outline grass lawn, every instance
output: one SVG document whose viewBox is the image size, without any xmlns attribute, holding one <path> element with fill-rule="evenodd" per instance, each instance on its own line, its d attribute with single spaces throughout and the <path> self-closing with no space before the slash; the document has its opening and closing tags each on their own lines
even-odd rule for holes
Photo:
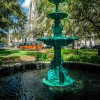
<svg viewBox="0 0 100 100">
<path fill-rule="evenodd" d="M 77 54 L 77 50 L 73 49 L 72 49 L 62 49 L 62 57 L 64 61 L 73 61 L 86 62 L 95 63 L 99 63 L 100 65 L 100 56 L 97 55 L 97 50 L 92 50 L 86 49 L 82 50 L 84 49 L 80 50 L 79 49 Z M 31 51 L 19 50 L 0 50 L 0 61 L 3 61 L 1 60 L 8 57 L 12 57 L 14 58 L 26 55 L 30 56 L 34 56 L 36 57 L 36 61 L 51 61 L 53 58 L 54 53 L 53 49 L 48 49 L 47 51 L 43 53 Z"/>
<path fill-rule="evenodd" d="M 32 55 L 30 56 L 37 54 L 35 52 L 22 50 L 0 50 L 0 57 L 7 57 L 11 56 L 9 57 L 13 56 L 17 56 L 28 55 Z"/>
<path fill-rule="evenodd" d="M 76 49 L 62 49 L 62 53 L 61 51 L 62 55 L 62 59 L 65 61 L 73 61 L 84 62 L 95 63 L 100 64 L 100 56 L 98 56 L 97 51 L 98 50 L 88 49 L 82 49 L 78 50 L 78 53 Z M 48 58 L 51 60 L 53 57 L 53 51 L 54 53 L 53 49 L 51 49 L 47 51 Z"/>
<path fill-rule="evenodd" d="M 29 51 L 21 50 L 0 50 L 0 66 L 2 63 L 2 61 L 9 61 L 7 62 L 11 61 L 15 61 L 16 58 L 17 62 L 19 60 L 20 62 L 20 57 L 22 56 L 26 56 L 24 55 L 29 56 L 33 56 L 31 57 L 36 56 L 36 52 Z"/>
</svg>

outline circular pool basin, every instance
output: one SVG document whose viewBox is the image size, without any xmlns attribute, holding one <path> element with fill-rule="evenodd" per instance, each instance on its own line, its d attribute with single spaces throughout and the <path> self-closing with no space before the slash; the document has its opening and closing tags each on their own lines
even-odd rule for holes
<svg viewBox="0 0 100 100">
<path fill-rule="evenodd" d="M 69 70 L 68 72 L 71 78 L 72 78 L 76 81 L 71 85 L 63 88 L 58 88 L 56 89 L 51 87 L 45 86 L 42 82 L 42 80 L 45 76 L 47 72 L 48 68 L 44 68 L 44 69 L 35 70 L 31 70 L 15 73 L 17 74 L 13 74 L 6 76 L 0 77 L 0 100 L 94 100 L 100 100 L 100 74 L 95 74 L 87 72 L 79 71 Z"/>
</svg>

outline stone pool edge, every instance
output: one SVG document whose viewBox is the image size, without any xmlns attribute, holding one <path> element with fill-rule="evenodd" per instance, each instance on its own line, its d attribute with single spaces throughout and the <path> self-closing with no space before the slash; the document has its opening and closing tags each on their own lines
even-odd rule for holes
<svg viewBox="0 0 100 100">
<path fill-rule="evenodd" d="M 50 66 L 50 62 L 23 62 L 19 63 L 13 63 L 9 65 L 10 64 L 6 65 L 2 65 L 0 69 L 0 76 L 4 76 L 12 73 L 16 73 L 16 72 L 28 70 L 39 69 L 43 68 L 48 67 Z M 70 69 L 73 70 L 77 70 L 86 71 L 94 73 L 100 74 L 100 64 L 94 64 L 83 62 L 77 62 L 67 61 L 69 62 L 64 62 L 63 64 L 64 68 Z"/>
</svg>

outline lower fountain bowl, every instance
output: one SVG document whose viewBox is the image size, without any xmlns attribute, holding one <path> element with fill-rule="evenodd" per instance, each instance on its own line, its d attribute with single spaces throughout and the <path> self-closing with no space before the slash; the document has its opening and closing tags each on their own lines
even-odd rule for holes
<svg viewBox="0 0 100 100">
<path fill-rule="evenodd" d="M 60 20 L 69 16 L 68 15 L 67 13 L 59 12 L 53 12 L 47 15 L 49 16 L 49 17 L 55 20 Z"/>
<path fill-rule="evenodd" d="M 45 78 L 42 79 L 44 80 L 42 80 L 44 84 L 48 86 L 59 87 L 63 87 L 71 85 L 74 81 L 73 79 L 68 76 L 67 78 L 68 79 L 63 82 L 64 83 L 59 82 L 59 79 L 57 79 L 50 81 Z"/>
<path fill-rule="evenodd" d="M 51 2 L 55 4 L 63 3 L 65 0 L 48 0 Z"/>
</svg>

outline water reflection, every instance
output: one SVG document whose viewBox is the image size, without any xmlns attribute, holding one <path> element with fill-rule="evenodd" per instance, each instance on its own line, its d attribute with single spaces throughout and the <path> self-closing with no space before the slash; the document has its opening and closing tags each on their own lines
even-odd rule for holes
<svg viewBox="0 0 100 100">
<path fill-rule="evenodd" d="M 43 84 L 41 79 L 46 75 L 48 69 L 42 69 L 40 70 L 35 70 L 31 71 L 21 72 L 11 75 L 5 77 L 1 77 L 0 80 L 0 100 L 59 100 L 63 98 L 63 100 L 89 100 L 94 97 L 94 98 L 98 98 L 95 100 L 99 100 L 100 90 L 100 75 L 92 74 L 84 72 L 78 71 L 69 71 L 69 75 L 74 79 L 75 79 L 75 83 L 72 85 L 65 88 L 64 89 L 62 92 L 56 91 L 56 92 L 51 90 Z M 91 95 L 92 92 L 95 95 Z M 89 97 L 88 98 L 88 99 L 85 98 Z M 60 89 L 61 91 L 61 88 Z M 81 97 L 82 96 L 84 97 Z"/>
</svg>

